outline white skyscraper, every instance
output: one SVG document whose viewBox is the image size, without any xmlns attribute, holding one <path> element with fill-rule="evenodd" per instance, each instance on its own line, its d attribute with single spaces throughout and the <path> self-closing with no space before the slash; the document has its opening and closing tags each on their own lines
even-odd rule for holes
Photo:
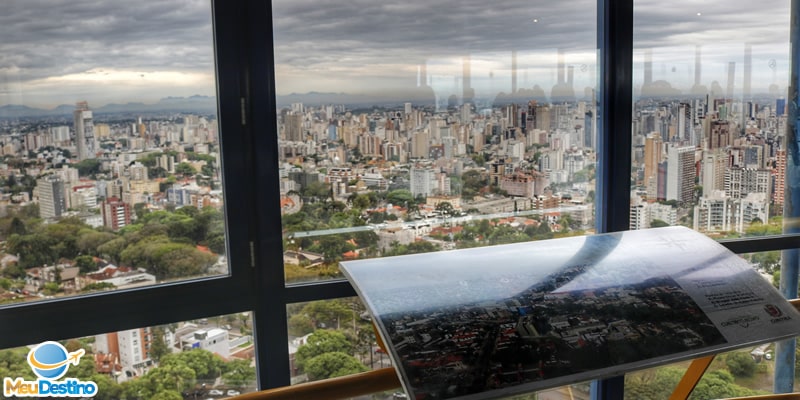
<svg viewBox="0 0 800 400">
<path fill-rule="evenodd" d="M 86 101 L 76 103 L 76 109 L 74 112 L 74 125 L 76 137 L 76 143 L 78 159 L 83 160 L 89 158 L 95 158 L 95 153 L 94 130 L 92 112 L 89 108 Z"/>
<path fill-rule="evenodd" d="M 667 200 L 676 200 L 681 203 L 689 203 L 693 200 L 694 189 L 695 167 L 695 150 L 694 146 L 676 147 L 669 146 L 668 150 L 667 167 L 667 179 L 666 196 Z"/>
</svg>

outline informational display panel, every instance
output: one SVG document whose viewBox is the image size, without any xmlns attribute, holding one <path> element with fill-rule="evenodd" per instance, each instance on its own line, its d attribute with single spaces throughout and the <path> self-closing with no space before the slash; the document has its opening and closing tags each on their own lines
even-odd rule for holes
<svg viewBox="0 0 800 400">
<path fill-rule="evenodd" d="M 386 345 L 406 390 L 414 399 L 447 398 L 485 399 L 538 390 L 630 371 L 794 336 L 800 332 L 800 315 L 773 286 L 741 258 L 705 236 L 683 227 L 662 228 L 377 259 L 341 262 L 342 269 L 368 307 Z"/>
</svg>

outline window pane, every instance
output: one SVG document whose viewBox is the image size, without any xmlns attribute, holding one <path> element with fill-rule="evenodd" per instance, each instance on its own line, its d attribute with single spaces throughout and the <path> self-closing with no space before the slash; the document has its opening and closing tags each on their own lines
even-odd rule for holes
<svg viewBox="0 0 800 400">
<path fill-rule="evenodd" d="M 116 0 L 99 4 L 94 2 L 12 1 L 4 3 L 0 24 L 0 115 L 0 192 L 0 240 L 4 241 L 0 286 L 0 303 L 55 297 L 227 273 L 216 95 L 216 86 L 210 2 L 202 0 L 129 2 Z"/>
<path fill-rule="evenodd" d="M 695 399 L 738 397 L 772 393 L 775 367 L 775 343 L 767 343 L 743 348 L 737 350 L 717 355 L 690 398 Z M 668 399 L 690 362 L 688 361 L 666 366 L 626 374 L 625 383 L 625 397 L 631 399 Z M 751 264 L 752 268 L 759 272 L 763 278 L 771 283 L 777 288 L 780 278 L 781 251 L 766 251 L 739 255 Z"/>
<path fill-rule="evenodd" d="M 20 378 L 26 382 L 34 382 L 38 379 L 57 381 L 71 378 L 96 384 L 98 390 L 91 397 L 102 399 L 145 399 L 167 397 L 188 398 L 229 397 L 242 393 L 256 391 L 256 380 L 251 316 L 248 312 L 157 326 L 132 329 L 55 342 L 46 342 L 19 348 L 0 350 L 0 375 L 14 379 Z M 44 346 L 55 350 L 56 356 L 77 357 L 78 363 L 69 365 L 60 377 L 48 376 L 62 371 L 34 369 L 28 361 L 28 353 L 34 351 L 34 362 L 41 355 L 46 358 Z M 5 397 L 12 397 L 10 393 L 5 393 Z"/>
<path fill-rule="evenodd" d="M 745 236 L 781 232 L 786 158 L 785 145 L 786 113 L 789 67 L 789 1 L 770 2 L 763 10 L 769 10 L 769 18 L 755 15 L 751 4 L 736 2 L 729 4 L 722 10 L 709 4 L 681 0 L 667 8 L 660 2 L 637 0 L 634 5 L 634 82 L 633 151 L 631 229 L 637 229 L 667 225 L 684 225 L 717 238 Z"/>
<path fill-rule="evenodd" d="M 374 329 L 369 315 L 358 297 L 291 304 L 287 305 L 289 336 L 290 373 L 292 384 L 324 379 L 388 367 L 392 365 L 387 353 L 378 347 Z"/>
<path fill-rule="evenodd" d="M 702 399 L 740 397 L 771 394 L 773 390 L 773 379 L 775 366 L 773 342 L 717 355 L 695 388 L 689 399 Z M 687 362 L 626 374 L 625 381 L 625 399 L 668 399 L 682 377 L 691 362 Z"/>
<path fill-rule="evenodd" d="M 321 12 L 316 1 L 273 1 L 280 165 L 286 275 L 288 283 L 340 276 L 336 263 L 343 259 L 385 256 L 506 243 L 585 233 L 593 228 L 596 117 L 594 106 L 596 71 L 595 2 L 563 4 L 509 1 L 476 7 L 457 2 L 420 2 L 338 3 Z"/>
</svg>

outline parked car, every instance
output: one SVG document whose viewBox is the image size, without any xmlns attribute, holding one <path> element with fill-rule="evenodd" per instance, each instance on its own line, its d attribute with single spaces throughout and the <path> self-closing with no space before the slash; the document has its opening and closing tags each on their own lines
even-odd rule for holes
<svg viewBox="0 0 800 400">
<path fill-rule="evenodd" d="M 224 394 L 224 392 L 220 390 L 214 389 L 213 389 L 208 392 L 208 395 L 213 396 L 223 396 Z"/>
<path fill-rule="evenodd" d="M 241 394 L 239 391 L 231 389 L 232 390 L 228 390 L 226 394 L 228 395 L 226 396 L 237 396 Z"/>
</svg>

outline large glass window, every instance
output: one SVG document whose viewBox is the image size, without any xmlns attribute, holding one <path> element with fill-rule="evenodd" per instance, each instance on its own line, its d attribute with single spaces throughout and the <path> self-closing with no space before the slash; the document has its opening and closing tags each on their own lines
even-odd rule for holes
<svg viewBox="0 0 800 400">
<path fill-rule="evenodd" d="M 561 6 L 511 1 L 476 7 L 429 2 L 360 4 L 338 3 L 321 12 L 316 2 L 273 1 L 274 45 L 281 203 L 287 283 L 339 277 L 337 263 L 341 260 L 397 255 L 481 246 L 581 234 L 594 229 L 595 152 L 596 8 L 593 2 Z"/>
<path fill-rule="evenodd" d="M 0 284 L 0 304 L 143 286 L 201 276 L 227 274 L 225 231 L 211 5 L 209 1 L 137 2 L 114 1 L 105 3 L 12 1 L 5 4 L 0 23 L 0 60 L 0 141 L 2 156 L 0 167 L 0 239 L 4 242 Z"/>
<path fill-rule="evenodd" d="M 633 159 L 630 228 L 637 229 L 669 225 L 684 225 L 719 239 L 781 232 L 785 182 L 786 149 L 785 145 L 789 60 L 789 2 L 770 2 L 769 18 L 754 17 L 751 7 L 743 3 L 732 4 L 723 11 L 703 4 L 683 2 L 666 9 L 660 2 L 636 1 L 634 5 L 634 74 Z"/>
<path fill-rule="evenodd" d="M 189 320 L 254 331 L 260 388 L 288 385 L 292 381 L 291 344 L 316 300 L 347 306 L 354 291 L 343 281 L 311 282 L 339 276 L 339 260 L 497 244 L 593 232 L 595 216 L 629 208 L 632 228 L 682 224 L 722 237 L 770 234 L 780 225 L 785 126 L 788 61 L 789 4 L 767 4 L 768 17 L 758 18 L 750 7 L 734 4 L 707 9 L 637 0 L 634 50 L 633 201 L 594 207 L 598 108 L 594 93 L 602 91 L 596 63 L 596 3 L 507 2 L 477 6 L 462 3 L 332 4 L 277 0 L 268 5 L 248 1 L 96 2 L 8 1 L 0 18 L 0 233 L 0 348 Z M 357 335 L 367 331 L 359 308 L 339 309 L 338 332 Z M 366 366 L 388 366 L 386 356 L 358 345 L 352 356 Z M 587 397 L 585 385 L 539 394 L 540 398 Z M 250 326 L 213 315 L 235 314 L 254 309 Z M 721 182 L 723 195 L 722 222 L 717 223 L 718 202 L 707 195 Z M 274 68 L 277 97 L 259 98 L 270 79 Z M 762 252 L 757 262 L 772 272 L 777 258 Z M 263 49 L 273 47 L 276 63 L 262 66 Z M 281 171 L 265 181 L 254 176 L 274 172 L 276 163 Z M 270 207 L 255 206 L 260 195 L 271 200 Z M 271 25 L 275 41 L 261 44 Z M 225 193 L 222 197 L 222 157 L 225 162 Z M 103 272 L 123 281 L 103 282 Z M 616 171 L 618 160 L 601 160 Z M 277 224 L 279 187 L 282 225 Z M 385 397 L 404 398 L 392 390 Z"/>
</svg>

